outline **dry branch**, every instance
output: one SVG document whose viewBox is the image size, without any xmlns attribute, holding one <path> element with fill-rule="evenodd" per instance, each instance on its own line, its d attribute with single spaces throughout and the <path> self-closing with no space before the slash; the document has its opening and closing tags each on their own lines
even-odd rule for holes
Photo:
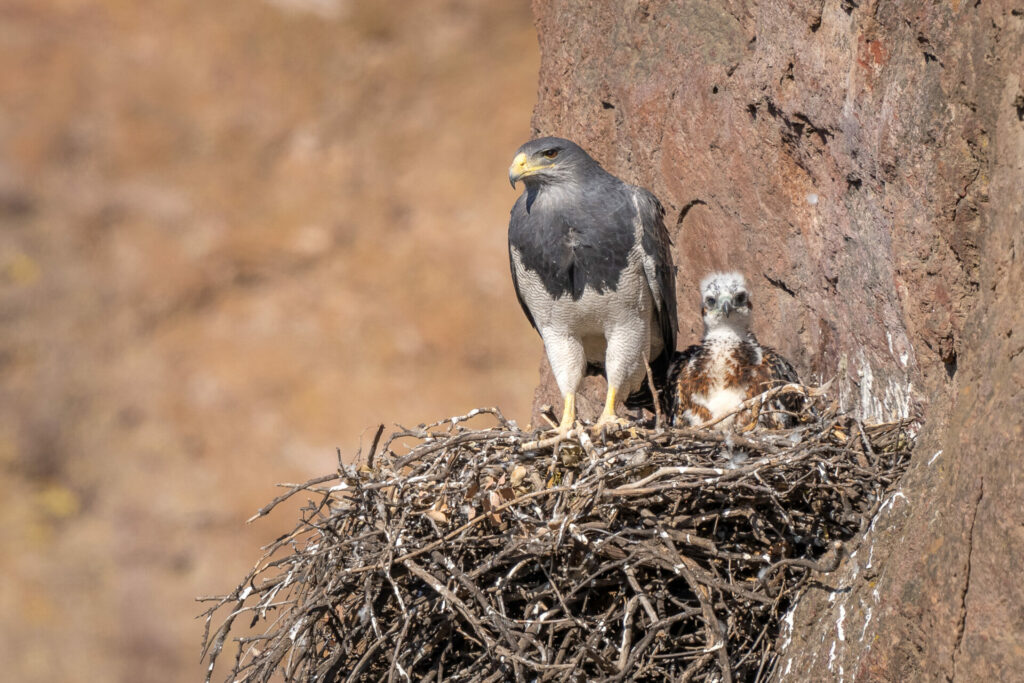
<svg viewBox="0 0 1024 683">
<path fill-rule="evenodd" d="M 904 423 L 866 425 L 818 406 L 800 427 L 783 431 L 756 430 L 738 434 L 701 429 L 634 429 L 594 439 L 573 436 L 538 451 L 523 448 L 538 441 L 491 408 L 391 435 L 378 450 L 379 430 L 371 449 L 372 467 L 342 467 L 338 473 L 295 486 L 258 512 L 260 517 L 299 492 L 310 498 L 295 529 L 266 548 L 266 555 L 232 593 L 211 599 L 203 654 L 212 674 L 230 635 L 234 633 L 234 661 L 222 665 L 227 680 L 266 681 L 282 674 L 291 681 L 759 680 L 772 670 L 779 616 L 806 585 L 812 571 L 832 571 L 839 565 L 841 544 L 861 532 L 877 502 L 903 471 L 912 445 Z M 490 415 L 495 427 L 470 429 L 481 414 Z M 258 635 L 239 635 L 241 616 Z"/>
</svg>

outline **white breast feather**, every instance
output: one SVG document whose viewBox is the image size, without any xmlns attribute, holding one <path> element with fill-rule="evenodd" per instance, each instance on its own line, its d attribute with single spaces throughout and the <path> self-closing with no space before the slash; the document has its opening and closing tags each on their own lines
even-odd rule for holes
<svg viewBox="0 0 1024 683">
<path fill-rule="evenodd" d="M 708 365 L 708 391 L 706 395 L 697 395 L 693 397 L 694 402 L 706 408 L 711 415 L 712 420 L 717 419 L 734 410 L 745 398 L 745 393 L 741 387 L 727 385 L 727 377 L 736 364 L 734 353 L 737 347 L 736 342 L 730 339 L 710 339 L 707 347 L 710 355 L 710 361 Z M 724 421 L 726 426 L 732 419 Z"/>
<path fill-rule="evenodd" d="M 544 341 L 550 363 L 564 393 L 566 387 L 573 388 L 582 376 L 574 343 L 582 343 L 586 363 L 604 364 L 610 381 L 621 387 L 624 393 L 634 390 L 642 380 L 646 362 L 661 353 L 663 345 L 661 335 L 651 333 L 656 326 L 656 315 L 652 294 L 644 270 L 642 249 L 638 241 L 634 244 L 614 290 L 599 292 L 588 285 L 577 301 L 567 294 L 555 300 L 546 289 L 539 275 L 524 266 L 519 251 L 513 246 L 511 254 L 520 294 L 531 314 Z"/>
<path fill-rule="evenodd" d="M 651 293 L 644 275 L 639 245 L 634 245 L 614 291 L 608 289 L 600 293 L 588 285 L 577 301 L 567 294 L 556 300 L 548 293 L 538 275 L 524 266 L 519 251 L 513 247 L 511 253 L 520 293 L 530 312 L 542 337 L 568 336 L 583 340 L 588 349 L 588 362 L 604 362 L 604 357 L 591 357 L 590 350 L 603 354 L 605 337 L 617 332 L 634 339 L 640 347 L 654 323 L 655 312 Z M 659 334 L 650 338 L 652 357 L 661 351 L 661 340 Z"/>
</svg>

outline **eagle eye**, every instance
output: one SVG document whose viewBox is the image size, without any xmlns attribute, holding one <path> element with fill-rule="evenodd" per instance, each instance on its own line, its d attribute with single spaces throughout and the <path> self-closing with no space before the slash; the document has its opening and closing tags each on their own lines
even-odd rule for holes
<svg viewBox="0 0 1024 683">
<path fill-rule="evenodd" d="M 541 152 L 543 156 L 549 159 L 555 159 L 558 155 L 558 149 L 548 149 Z"/>
<path fill-rule="evenodd" d="M 715 304 L 715 299 L 714 297 L 709 295 L 705 298 L 704 302 L 706 307 L 708 308 L 712 308 Z"/>
<path fill-rule="evenodd" d="M 743 306 L 747 304 L 747 293 L 741 290 L 735 297 L 734 301 L 737 306 Z"/>
</svg>

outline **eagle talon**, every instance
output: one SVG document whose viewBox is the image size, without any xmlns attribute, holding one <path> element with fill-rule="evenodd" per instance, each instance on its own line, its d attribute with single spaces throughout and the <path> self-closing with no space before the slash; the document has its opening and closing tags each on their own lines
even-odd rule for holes
<svg viewBox="0 0 1024 683">
<path fill-rule="evenodd" d="M 562 442 L 578 436 L 581 432 L 582 426 L 578 423 L 574 423 L 568 428 L 564 430 L 560 427 L 553 430 L 548 430 L 541 433 L 542 438 L 535 440 L 522 443 L 522 451 L 531 451 L 548 449 L 553 447 Z"/>
<path fill-rule="evenodd" d="M 622 429 L 630 428 L 633 424 L 633 422 L 627 418 L 613 415 L 609 416 L 602 416 L 591 428 L 598 431 L 605 428 Z"/>
<path fill-rule="evenodd" d="M 624 431 L 628 433 L 631 438 L 636 438 L 638 433 L 633 422 L 626 418 L 613 415 L 608 416 L 602 416 L 589 430 L 593 438 L 603 437 L 606 440 L 609 435 L 616 435 Z"/>
<path fill-rule="evenodd" d="M 545 441 L 550 441 L 555 444 L 579 434 L 583 427 L 582 423 L 578 421 L 574 421 L 566 425 L 561 424 L 551 429 L 545 430 L 542 434 Z"/>
<path fill-rule="evenodd" d="M 580 433 L 581 424 L 576 420 L 575 401 L 575 394 L 571 392 L 566 395 L 562 419 L 558 426 L 553 429 L 542 432 L 543 438 L 522 444 L 524 451 L 535 450 L 540 450 L 553 447 L 559 443 Z"/>
<path fill-rule="evenodd" d="M 611 386 L 608 391 L 604 411 L 598 420 L 591 428 L 594 434 L 599 435 L 602 431 L 609 433 L 620 431 L 626 429 L 630 429 L 633 422 L 627 418 L 618 416 L 615 411 L 617 392 L 615 387 Z M 636 435 L 635 434 L 635 429 L 630 430 Z"/>
</svg>

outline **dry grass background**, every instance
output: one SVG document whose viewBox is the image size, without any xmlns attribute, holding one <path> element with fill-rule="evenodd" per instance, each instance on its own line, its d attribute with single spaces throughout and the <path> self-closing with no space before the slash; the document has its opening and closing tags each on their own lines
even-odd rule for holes
<svg viewBox="0 0 1024 683">
<path fill-rule="evenodd" d="M 273 495 L 276 481 L 303 480 L 332 466 L 335 445 L 351 455 L 366 429 L 380 421 L 414 424 L 489 403 L 526 422 L 540 346 L 518 309 L 507 274 L 505 227 L 513 197 L 504 172 L 515 146 L 528 136 L 539 58 L 527 1 L 174 0 L 152 3 L 124 0 L 1 0 L 0 5 L 0 507 L 0 656 L 6 681 L 192 681 L 201 675 L 197 595 L 226 591 L 292 517 L 243 526 L 243 520 Z"/>
</svg>

